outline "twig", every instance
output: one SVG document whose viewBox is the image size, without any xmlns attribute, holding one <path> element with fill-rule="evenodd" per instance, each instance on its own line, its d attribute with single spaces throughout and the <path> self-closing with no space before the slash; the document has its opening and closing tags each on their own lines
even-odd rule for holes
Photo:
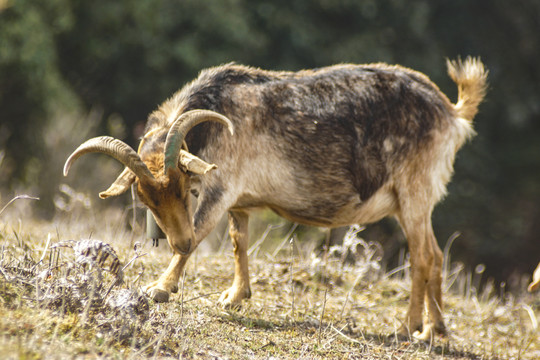
<svg viewBox="0 0 540 360">
<path fill-rule="evenodd" d="M 200 298 L 208 297 L 214 295 L 222 293 L 219 291 L 215 292 L 213 292 L 205 294 L 204 294 L 191 298 L 182 302 L 186 303 L 189 302 L 196 300 Z"/>
<path fill-rule="evenodd" d="M 0 211 L 0 216 L 8 206 L 15 201 L 19 199 L 39 200 L 40 200 L 39 198 L 30 196 L 28 195 L 20 195 L 16 196 L 7 203 Z"/>
<path fill-rule="evenodd" d="M 149 253 L 146 253 L 142 254 L 137 254 L 127 263 L 126 264 L 122 269 L 123 272 L 133 261 L 134 261 L 139 258 L 144 256 L 148 254 Z"/>
<path fill-rule="evenodd" d="M 255 350 L 257 351 L 261 350 L 269 346 L 275 346 L 276 344 L 272 341 L 270 340 L 269 342 Z"/>
<path fill-rule="evenodd" d="M 332 325 L 331 326 L 331 327 L 334 331 L 347 340 L 354 343 L 363 345 L 363 343 L 357 340 L 351 338 L 346 335 L 338 329 Z"/>
</svg>

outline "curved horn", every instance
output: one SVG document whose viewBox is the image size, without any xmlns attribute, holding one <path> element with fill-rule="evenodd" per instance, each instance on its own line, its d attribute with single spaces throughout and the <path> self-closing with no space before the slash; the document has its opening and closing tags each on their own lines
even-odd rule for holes
<svg viewBox="0 0 540 360">
<path fill-rule="evenodd" d="M 184 139 L 187 134 L 192 128 L 201 123 L 210 120 L 219 122 L 226 125 L 232 136 L 234 133 L 234 126 L 228 118 L 216 112 L 208 110 L 192 110 L 183 114 L 177 119 L 173 123 L 167 135 L 165 146 L 165 167 L 164 171 L 166 174 L 169 169 L 177 167 L 180 154 L 180 150 Z"/>
<path fill-rule="evenodd" d="M 208 163 L 204 161 L 196 156 L 186 151 L 182 150 L 181 149 L 179 158 L 179 162 L 189 171 L 199 175 L 203 175 L 212 170 L 217 168 L 217 165 Z"/>
<path fill-rule="evenodd" d="M 123 193 L 129 189 L 131 185 L 136 181 L 136 175 L 127 167 L 125 167 L 121 174 L 117 178 L 109 187 L 108 189 L 99 193 L 99 197 L 102 199 L 112 196 L 117 196 Z"/>
<path fill-rule="evenodd" d="M 140 180 L 147 179 L 154 179 L 152 174 L 136 152 L 127 144 L 114 138 L 105 136 L 90 139 L 79 146 L 70 156 L 67 160 L 64 166 L 64 175 L 66 177 L 72 164 L 81 156 L 87 153 L 97 152 L 106 154 L 114 158 L 122 163 L 132 171 Z"/>
</svg>

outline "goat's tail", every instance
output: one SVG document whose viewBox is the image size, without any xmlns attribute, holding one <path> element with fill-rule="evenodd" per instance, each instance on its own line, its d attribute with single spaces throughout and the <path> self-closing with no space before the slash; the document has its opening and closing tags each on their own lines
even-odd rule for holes
<svg viewBox="0 0 540 360">
<path fill-rule="evenodd" d="M 463 118 L 471 122 L 478 111 L 478 107 L 485 96 L 487 88 L 487 78 L 488 72 L 479 58 L 475 58 L 467 57 L 464 62 L 460 59 L 454 60 L 447 60 L 448 74 L 458 86 L 458 102 L 454 105 L 459 117 Z"/>
</svg>

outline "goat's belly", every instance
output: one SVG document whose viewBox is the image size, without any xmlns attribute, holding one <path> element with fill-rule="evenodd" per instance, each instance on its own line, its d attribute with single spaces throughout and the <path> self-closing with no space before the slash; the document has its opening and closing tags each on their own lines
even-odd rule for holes
<svg viewBox="0 0 540 360">
<path fill-rule="evenodd" d="M 326 227 L 330 227 L 334 226 L 331 218 L 324 216 L 324 214 L 318 214 L 314 213 L 308 209 L 293 209 L 295 210 L 281 208 L 276 206 L 269 206 L 273 211 L 282 217 L 292 222 L 295 222 L 306 225 Z"/>
<path fill-rule="evenodd" d="M 321 199 L 315 203 L 306 202 L 299 206 L 280 206 L 275 204 L 268 206 L 277 214 L 291 221 L 313 226 L 332 227 L 342 226 L 354 224 L 368 224 L 379 220 L 385 217 L 394 215 L 398 209 L 397 200 L 395 194 L 390 186 L 383 186 L 366 201 L 362 201 L 358 195 L 353 195 L 347 203 L 338 206 L 330 200 L 326 203 Z"/>
<path fill-rule="evenodd" d="M 384 186 L 364 202 L 359 200 L 353 201 L 338 212 L 334 221 L 334 226 L 340 226 L 354 224 L 366 224 L 375 222 L 389 216 L 395 215 L 398 209 L 398 201 L 395 193 L 390 186 Z"/>
</svg>

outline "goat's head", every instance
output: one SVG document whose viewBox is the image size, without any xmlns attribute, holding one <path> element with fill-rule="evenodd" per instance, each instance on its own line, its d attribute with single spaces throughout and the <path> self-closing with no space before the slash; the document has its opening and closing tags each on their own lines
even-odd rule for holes
<svg viewBox="0 0 540 360">
<path fill-rule="evenodd" d="M 189 254 L 194 248 L 192 244 L 194 237 L 193 220 L 190 197 L 192 175 L 203 175 L 217 167 L 204 161 L 183 148 L 184 139 L 187 133 L 195 126 L 205 121 L 217 121 L 227 126 L 230 133 L 234 132 L 232 122 L 224 116 L 215 112 L 206 110 L 191 110 L 178 117 L 169 128 L 156 128 L 148 132 L 142 139 L 138 152 L 123 142 L 111 137 L 96 137 L 85 142 L 76 149 L 67 160 L 64 167 L 64 176 L 66 176 L 73 162 L 84 154 L 92 152 L 104 153 L 116 159 L 125 165 L 125 169 L 108 189 L 100 193 L 101 199 L 122 194 L 135 182 L 137 182 L 137 191 L 141 200 L 152 212 L 158 224 L 166 234 L 170 246 L 177 252 L 183 254 Z"/>
</svg>

